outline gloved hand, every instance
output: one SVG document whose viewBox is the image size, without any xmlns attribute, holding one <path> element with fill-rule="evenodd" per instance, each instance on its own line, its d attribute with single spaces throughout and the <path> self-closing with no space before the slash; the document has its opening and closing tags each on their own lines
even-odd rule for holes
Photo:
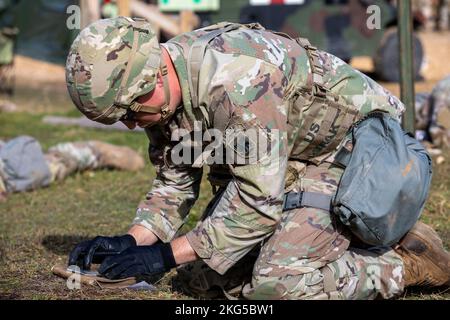
<svg viewBox="0 0 450 320">
<path fill-rule="evenodd" d="M 89 270 L 92 262 L 97 263 L 101 263 L 107 256 L 116 255 L 128 248 L 136 245 L 136 241 L 133 236 L 126 234 L 127 235 L 120 236 L 108 237 L 98 236 L 91 240 L 85 241 L 77 245 L 70 254 L 68 265 L 79 265 L 81 258 L 82 260 L 82 269 Z"/>
<path fill-rule="evenodd" d="M 155 275 L 167 272 L 172 268 L 176 266 L 176 264 L 171 247 L 169 243 L 148 246 L 135 246 L 127 249 L 117 256 L 111 256 L 105 259 L 98 270 L 100 274 L 110 279 L 116 279 L 144 275 Z"/>
</svg>

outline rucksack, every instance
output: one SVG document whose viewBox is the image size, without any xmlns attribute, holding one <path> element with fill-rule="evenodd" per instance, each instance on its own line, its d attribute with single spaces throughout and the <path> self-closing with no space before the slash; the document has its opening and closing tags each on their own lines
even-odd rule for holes
<svg viewBox="0 0 450 320">
<path fill-rule="evenodd" d="M 395 244 L 412 228 L 420 216 L 429 192 L 432 174 L 432 160 L 421 143 L 403 131 L 399 122 L 384 112 L 373 112 L 355 124 L 350 131 L 353 142 L 353 146 L 351 152 L 345 148 L 340 148 L 335 157 L 335 161 L 345 166 L 336 194 L 332 196 L 310 192 L 288 193 L 285 198 L 284 210 L 306 206 L 330 210 L 345 225 L 364 243 L 375 246 L 383 246 Z"/>
<path fill-rule="evenodd" d="M 341 147 L 335 158 L 339 162 L 346 167 L 336 194 L 332 196 L 312 192 L 286 193 L 283 208 L 285 210 L 306 206 L 329 210 L 338 216 L 341 221 L 361 240 L 370 245 L 390 245 L 395 243 L 410 230 L 420 216 L 429 192 L 432 172 L 432 160 L 421 144 L 402 130 L 400 123 L 384 112 L 373 112 L 355 123 L 353 119 L 360 119 L 360 114 L 346 109 L 345 118 L 341 123 L 340 135 L 345 135 L 349 128 L 353 137 L 353 149 L 350 153 Z M 198 88 L 199 72 L 208 43 L 221 34 L 243 27 L 254 29 L 262 29 L 259 24 L 242 25 L 226 22 L 205 28 L 208 33 L 196 40 L 190 49 L 187 60 L 189 85 L 192 97 L 193 108 L 202 108 L 198 104 Z M 315 79 L 321 79 L 320 70 L 315 70 L 320 66 L 314 53 L 314 49 L 307 40 L 300 38 L 295 40 L 310 53 L 310 64 L 314 66 Z M 334 107 L 329 101 L 328 106 Z"/>
</svg>

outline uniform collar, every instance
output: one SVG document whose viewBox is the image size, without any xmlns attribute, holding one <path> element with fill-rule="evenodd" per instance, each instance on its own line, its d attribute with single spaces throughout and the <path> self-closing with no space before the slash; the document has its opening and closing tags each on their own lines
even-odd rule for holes
<svg viewBox="0 0 450 320">
<path fill-rule="evenodd" d="M 189 87 L 187 72 L 187 67 L 185 57 L 182 48 L 176 44 L 170 42 L 166 42 L 161 44 L 168 52 L 171 58 L 175 68 L 179 81 L 181 89 L 182 96 L 183 110 L 183 116 L 181 121 L 186 128 L 193 130 L 194 121 L 196 121 L 196 119 L 192 105 L 191 93 Z"/>
</svg>

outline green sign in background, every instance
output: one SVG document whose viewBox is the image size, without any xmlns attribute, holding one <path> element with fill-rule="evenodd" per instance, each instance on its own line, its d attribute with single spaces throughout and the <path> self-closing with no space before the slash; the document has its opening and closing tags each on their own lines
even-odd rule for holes
<svg viewBox="0 0 450 320">
<path fill-rule="evenodd" d="M 158 0 L 158 4 L 161 11 L 178 11 L 183 10 L 204 11 L 215 11 L 219 10 L 220 6 L 220 0 Z"/>
</svg>

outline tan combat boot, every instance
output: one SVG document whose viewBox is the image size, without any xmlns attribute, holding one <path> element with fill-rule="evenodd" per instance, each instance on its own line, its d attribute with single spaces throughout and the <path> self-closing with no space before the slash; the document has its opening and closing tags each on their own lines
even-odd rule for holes
<svg viewBox="0 0 450 320">
<path fill-rule="evenodd" d="M 117 169 L 131 171 L 137 171 L 141 169 L 145 166 L 145 162 L 143 158 L 135 151 L 129 147 L 119 146 L 114 145 L 98 141 L 89 141 L 89 144 L 93 147 L 94 151 L 98 156 L 99 166 L 102 167 L 114 168 Z"/>
<path fill-rule="evenodd" d="M 404 265 L 404 273 L 405 287 L 412 286 L 417 286 L 436 287 L 445 285 L 450 286 L 450 253 L 444 249 L 442 241 L 436 232 L 429 226 L 419 221 L 415 225 L 400 241 L 393 249 L 402 257 Z"/>
<path fill-rule="evenodd" d="M 175 277 L 175 281 L 182 291 L 187 294 L 204 299 L 213 299 L 225 297 L 231 300 L 235 300 L 240 295 L 245 283 L 250 283 L 252 272 L 256 258 L 250 254 L 240 260 L 223 275 L 221 275 L 212 269 L 204 262 L 200 260 L 177 267 L 177 277 Z"/>
</svg>

